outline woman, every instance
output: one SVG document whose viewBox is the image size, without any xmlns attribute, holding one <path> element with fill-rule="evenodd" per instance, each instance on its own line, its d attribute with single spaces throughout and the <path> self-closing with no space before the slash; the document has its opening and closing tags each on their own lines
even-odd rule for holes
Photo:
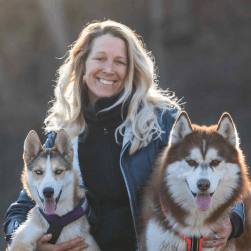
<svg viewBox="0 0 251 251">
<path fill-rule="evenodd" d="M 55 89 L 55 100 L 45 121 L 45 130 L 50 132 L 44 147 L 52 147 L 55 139 L 55 132 L 64 127 L 72 139 L 75 151 L 73 155 L 78 156 L 81 174 L 84 179 L 84 185 L 95 195 L 88 198 L 93 214 L 88 218 L 92 228 L 93 235 L 102 250 L 136 250 L 138 229 L 135 223 L 137 210 L 136 202 L 140 187 L 148 176 L 152 167 L 155 155 L 167 144 L 170 131 L 180 109 L 176 99 L 165 92 L 158 90 L 153 60 L 134 32 L 124 25 L 111 21 L 107 21 L 100 23 L 93 23 L 84 28 L 77 41 L 69 52 L 69 56 L 59 70 L 58 84 Z M 203 247 L 218 247 L 216 251 L 220 250 L 225 245 L 229 235 L 236 237 L 243 232 L 243 214 L 238 211 L 231 216 L 233 227 L 228 216 L 223 224 L 214 227 L 214 232 L 218 234 L 220 238 L 210 243 L 206 241 L 213 240 L 215 236 L 208 236 L 206 240 Z M 25 220 L 27 213 L 34 205 L 23 189 L 17 202 L 11 205 L 7 212 L 4 225 L 5 232 L 9 234 Z M 78 239 L 70 241 L 60 245 L 52 245 L 47 243 L 52 236 L 43 236 L 38 242 L 37 250 L 81 250 L 87 245 Z M 99 218 L 99 205 L 101 213 Z M 240 203 L 238 208 L 243 207 Z"/>
</svg>

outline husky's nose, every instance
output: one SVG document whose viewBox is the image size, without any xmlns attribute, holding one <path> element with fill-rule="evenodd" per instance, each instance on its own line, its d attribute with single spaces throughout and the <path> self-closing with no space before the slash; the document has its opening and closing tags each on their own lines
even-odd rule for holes
<svg viewBox="0 0 251 251">
<path fill-rule="evenodd" d="M 197 188 L 198 186 L 199 190 L 203 191 L 203 192 L 208 190 L 210 186 L 210 183 L 208 179 L 200 179 L 197 183 Z"/>
<path fill-rule="evenodd" d="M 54 193 L 54 189 L 51 187 L 46 187 L 43 189 L 43 193 L 46 198 L 51 198 L 52 197 Z"/>
</svg>

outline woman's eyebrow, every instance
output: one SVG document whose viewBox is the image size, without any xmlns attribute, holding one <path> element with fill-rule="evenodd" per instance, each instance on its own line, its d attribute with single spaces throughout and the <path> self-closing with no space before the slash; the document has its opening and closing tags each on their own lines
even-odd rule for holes
<svg viewBox="0 0 251 251">
<path fill-rule="evenodd" d="M 97 51 L 99 52 L 95 52 L 95 54 L 102 53 L 102 54 L 106 54 L 106 53 L 102 51 Z"/>
<path fill-rule="evenodd" d="M 107 53 L 102 51 L 99 51 L 95 53 L 95 55 L 98 54 L 102 54 L 107 55 Z M 117 56 L 114 58 L 121 58 L 127 60 L 127 58 L 122 56 Z"/>
<path fill-rule="evenodd" d="M 117 56 L 114 58 L 120 58 L 126 60 L 127 60 L 127 58 L 122 56 Z"/>
</svg>

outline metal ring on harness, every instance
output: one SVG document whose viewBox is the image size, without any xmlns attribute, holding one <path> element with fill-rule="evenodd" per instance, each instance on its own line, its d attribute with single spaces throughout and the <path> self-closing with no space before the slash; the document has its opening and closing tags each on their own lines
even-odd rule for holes
<svg viewBox="0 0 251 251">
<path fill-rule="evenodd" d="M 214 235 L 214 240 L 216 240 L 220 238 L 220 237 L 217 233 L 213 233 Z"/>
</svg>

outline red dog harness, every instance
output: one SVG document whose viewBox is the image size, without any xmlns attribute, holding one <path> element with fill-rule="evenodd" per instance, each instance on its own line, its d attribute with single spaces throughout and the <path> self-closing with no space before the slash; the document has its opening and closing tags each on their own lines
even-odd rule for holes
<svg viewBox="0 0 251 251">
<path fill-rule="evenodd" d="M 186 241 L 188 247 L 187 251 L 202 251 L 202 242 L 204 241 L 205 237 L 203 237 L 203 236 L 198 239 L 199 238 L 193 237 L 190 238 L 182 234 L 179 230 L 173 229 L 175 231 Z M 164 209 L 164 206 L 163 206 L 161 198 L 160 197 L 160 202 L 162 209 L 163 212 L 166 218 L 168 219 L 168 216 Z"/>
</svg>

